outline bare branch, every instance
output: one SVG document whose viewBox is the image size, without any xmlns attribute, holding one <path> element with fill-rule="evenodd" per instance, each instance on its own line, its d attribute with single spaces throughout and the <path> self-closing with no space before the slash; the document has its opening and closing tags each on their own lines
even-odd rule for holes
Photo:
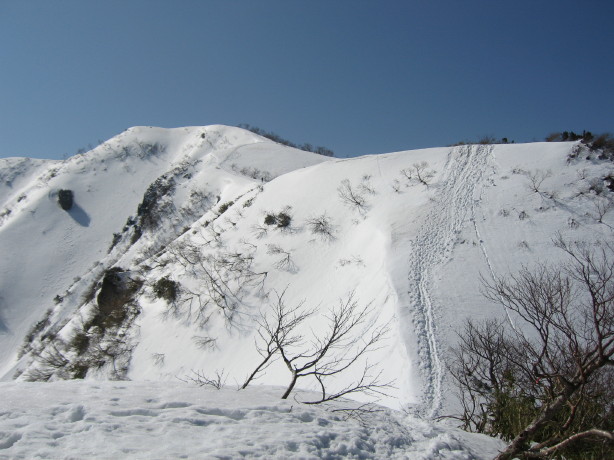
<svg viewBox="0 0 614 460">
<path fill-rule="evenodd" d="M 606 241 L 598 247 L 566 242 L 560 236 L 554 243 L 569 256 L 568 263 L 555 266 L 538 265 L 531 269 L 524 267 L 516 274 L 483 281 L 484 296 L 514 313 L 518 321 L 517 327 L 509 329 L 507 323 L 496 321 L 477 323 L 468 322 L 456 348 L 452 350 L 451 373 L 459 388 L 463 413 L 457 417 L 465 429 L 499 436 L 512 442 L 497 458 L 510 459 L 516 456 L 544 458 L 563 449 L 576 440 L 587 438 L 605 430 L 612 398 L 614 339 L 614 247 Z"/>
<path fill-rule="evenodd" d="M 341 183 L 337 190 L 340 198 L 345 205 L 351 208 L 358 210 L 361 214 L 365 214 L 368 210 L 368 204 L 363 194 L 362 194 L 353 187 L 348 179 L 344 179 Z"/>
</svg>

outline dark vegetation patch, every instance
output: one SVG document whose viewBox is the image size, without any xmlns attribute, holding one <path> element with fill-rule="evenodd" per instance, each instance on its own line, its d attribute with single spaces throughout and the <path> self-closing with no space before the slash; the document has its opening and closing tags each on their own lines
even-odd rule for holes
<svg viewBox="0 0 614 460">
<path fill-rule="evenodd" d="M 270 213 L 265 214 L 264 224 L 270 226 L 275 226 L 278 228 L 289 228 L 292 221 L 292 217 L 290 213 L 288 208 L 276 214 Z"/>
<path fill-rule="evenodd" d="M 62 189 L 58 193 L 58 202 L 60 206 L 63 210 L 67 211 L 71 209 L 74 203 L 74 194 L 72 190 Z"/>
<path fill-rule="evenodd" d="M 172 303 L 177 299 L 179 291 L 179 283 L 167 277 L 163 277 L 156 282 L 153 287 L 154 294 L 159 298 L 165 299 L 168 303 Z"/>
<path fill-rule="evenodd" d="M 248 130 L 263 137 L 267 138 L 277 143 L 302 150 L 330 157 L 334 157 L 334 152 L 326 147 L 318 146 L 315 147 L 308 143 L 304 143 L 299 145 L 281 137 L 275 133 L 266 131 L 260 128 L 246 124 L 239 124 L 237 127 Z"/>
</svg>

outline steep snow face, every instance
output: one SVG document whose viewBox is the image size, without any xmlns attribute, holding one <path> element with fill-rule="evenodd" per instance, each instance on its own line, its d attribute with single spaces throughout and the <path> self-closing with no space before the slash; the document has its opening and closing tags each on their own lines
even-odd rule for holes
<svg viewBox="0 0 614 460">
<path fill-rule="evenodd" d="M 48 324 L 65 321 L 82 302 L 79 297 L 119 258 L 118 252 L 107 254 L 110 246 L 117 240 L 130 217 L 137 218 L 137 210 L 151 184 L 163 175 L 174 194 L 163 204 L 177 214 L 157 234 L 155 240 L 165 242 L 174 239 L 182 228 L 190 224 L 220 200 L 227 200 L 257 183 L 284 173 L 323 161 L 324 157 L 280 146 L 245 130 L 220 126 L 169 129 L 134 127 L 88 152 L 62 161 L 52 161 L 12 158 L 0 160 L 0 315 L 0 375 L 11 378 L 14 363 L 27 331 L 42 319 L 47 308 L 55 311 Z M 71 190 L 75 199 L 72 208 L 66 212 L 58 205 L 58 192 L 63 189 Z M 130 242 L 120 240 L 119 248 L 126 250 Z"/>
<path fill-rule="evenodd" d="M 343 391 L 366 375 L 394 385 L 380 401 L 391 407 L 406 406 L 419 415 L 429 417 L 451 412 L 455 408 L 446 368 L 446 355 L 466 319 L 492 316 L 513 317 L 480 296 L 480 279 L 542 261 L 560 261 L 562 256 L 551 242 L 559 231 L 568 239 L 595 242 L 611 239 L 612 214 L 606 211 L 613 198 L 605 180 L 612 172 L 612 165 L 595 160 L 585 151 L 569 160 L 570 151 L 582 150 L 578 143 L 550 143 L 440 148 L 336 160 L 281 147 L 244 131 L 218 127 L 152 131 L 170 146 L 152 159 L 139 159 L 137 173 L 165 157 L 165 167 L 156 169 L 117 218 L 110 210 L 103 215 L 118 221 L 98 233 L 102 243 L 88 240 L 89 259 L 68 264 L 69 257 L 45 247 L 50 262 L 71 266 L 70 276 L 81 276 L 81 280 L 64 292 L 61 275 L 47 266 L 38 269 L 51 287 L 35 290 L 46 302 L 24 301 L 21 335 L 15 334 L 14 350 L 30 324 L 39 320 L 53 295 L 64 293 L 48 323 L 41 326 L 19 364 L 6 358 L 6 377 L 54 379 L 80 377 L 91 379 L 175 380 L 197 372 L 207 376 L 225 375 L 228 383 L 242 384 L 263 359 L 259 351 L 261 327 L 281 298 L 287 307 L 314 311 L 296 333 L 303 338 L 290 349 L 293 355 L 307 356 L 330 330 L 330 318 L 336 308 L 349 302 L 366 309 L 366 321 L 352 331 L 347 344 L 359 349 L 375 330 L 387 330 L 386 339 L 344 371 L 325 381 L 327 394 Z M 115 311 L 101 300 L 110 266 L 115 266 L 127 286 L 114 293 L 123 301 L 120 318 L 105 318 L 101 310 Z M 292 375 L 277 354 L 251 384 L 288 385 Z M 16 243 L 27 246 L 16 229 L 13 235 L 2 233 L 7 249 Z M 298 388 L 320 390 L 317 380 L 306 376 L 297 381 Z M 54 203 L 47 201 L 48 215 L 70 218 Z M 115 181 L 115 188 L 136 186 L 128 174 Z M 20 296 L 27 299 L 28 289 L 15 277 L 5 279 L 20 287 Z M 6 220 L 5 228 L 24 228 L 22 222 Z M 85 209 L 108 209 L 92 201 Z M 57 231 L 51 243 L 60 244 L 62 231 Z M 50 188 L 42 185 L 40 193 L 48 197 Z M 76 204 L 84 192 L 76 189 Z M 372 397 L 353 394 L 362 401 Z M 85 240 L 73 244 L 81 250 Z M 112 239 L 116 245 L 106 254 Z"/>
</svg>

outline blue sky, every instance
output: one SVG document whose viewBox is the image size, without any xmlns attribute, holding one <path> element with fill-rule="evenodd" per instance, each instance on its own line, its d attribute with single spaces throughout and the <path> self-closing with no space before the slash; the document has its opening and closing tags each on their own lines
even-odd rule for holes
<svg viewBox="0 0 614 460">
<path fill-rule="evenodd" d="M 590 129 L 594 132 L 614 131 L 614 77 L 614 2 L 610 0 L 499 1 L 495 0 L 371 0 L 187 0 L 177 1 L 145 0 L 0 0 L 0 157 L 23 156 L 59 159 L 135 125 L 173 127 L 191 125 L 248 123 L 276 133 L 295 142 L 327 146 L 342 157 L 444 145 L 489 135 L 519 142 L 543 139 L 551 131 Z"/>
</svg>

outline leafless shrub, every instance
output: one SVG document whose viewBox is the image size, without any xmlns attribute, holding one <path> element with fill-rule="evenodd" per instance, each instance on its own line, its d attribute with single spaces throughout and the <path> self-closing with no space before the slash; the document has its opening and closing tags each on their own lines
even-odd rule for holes
<svg viewBox="0 0 614 460">
<path fill-rule="evenodd" d="M 45 350 L 41 356 L 40 362 L 45 366 L 49 368 L 56 369 L 61 369 L 67 365 L 69 361 L 59 349 L 56 343 L 52 342 Z"/>
<path fill-rule="evenodd" d="M 400 172 L 402 176 L 403 176 L 408 180 L 409 184 L 418 183 L 422 184 L 428 187 L 430 183 L 436 172 L 432 169 L 428 169 L 429 165 L 427 161 L 423 161 L 419 163 L 415 163 L 409 168 L 402 169 Z"/>
<path fill-rule="evenodd" d="M 372 176 L 368 175 L 363 175 L 362 181 L 361 182 L 358 187 L 359 191 L 370 195 L 374 195 L 377 193 L 373 187 L 370 181 Z"/>
<path fill-rule="evenodd" d="M 593 218 L 599 223 L 603 223 L 603 219 L 608 212 L 614 208 L 614 202 L 606 198 L 602 199 L 596 199 L 592 201 L 593 209 Z"/>
<path fill-rule="evenodd" d="M 360 266 L 364 267 L 365 265 L 363 259 L 359 256 L 353 255 L 349 258 L 340 259 L 338 263 L 342 267 L 349 265 L 353 265 Z"/>
<path fill-rule="evenodd" d="M 296 264 L 293 261 L 290 252 L 286 251 L 277 244 L 268 244 L 267 247 L 267 254 L 272 255 L 278 255 L 282 257 L 274 265 L 277 269 L 286 271 L 291 272 L 296 272 L 297 268 Z"/>
<path fill-rule="evenodd" d="M 557 266 L 538 265 L 533 271 L 526 268 L 508 278 L 496 277 L 491 281 L 484 280 L 484 295 L 516 315 L 517 322 L 512 329 L 504 322 L 493 320 L 482 323 L 468 322 L 453 353 L 451 373 L 459 386 L 463 412 L 458 418 L 466 429 L 499 436 L 512 442 L 499 454 L 498 459 L 525 458 L 550 458 L 553 454 L 584 458 L 581 452 L 594 451 L 596 459 L 611 449 L 614 442 L 611 423 L 614 343 L 614 246 L 604 243 L 596 251 L 583 244 L 570 244 L 559 237 L 555 243 L 568 257 L 568 262 Z M 572 450 L 578 443 L 584 447 L 578 451 Z"/>
<path fill-rule="evenodd" d="M 224 372 L 224 370 L 220 371 L 216 370 L 215 376 L 211 377 L 207 377 L 202 371 L 196 371 L 192 370 L 190 375 L 187 375 L 183 378 L 177 378 L 186 383 L 195 384 L 199 386 L 209 386 L 214 388 L 219 391 L 225 384 L 228 376 Z"/>
<path fill-rule="evenodd" d="M 345 205 L 360 212 L 361 214 L 365 214 L 368 210 L 368 205 L 367 201 L 362 193 L 353 187 L 348 179 L 344 179 L 341 184 L 337 189 L 338 195 L 342 201 Z"/>
<path fill-rule="evenodd" d="M 345 420 L 351 419 L 356 421 L 362 425 L 366 427 L 368 426 L 369 417 L 375 413 L 385 411 L 381 407 L 371 403 L 366 403 L 360 405 L 356 407 L 332 409 L 331 412 L 343 414 Z"/>
<path fill-rule="evenodd" d="M 253 270 L 254 250 L 236 251 L 218 250 L 212 253 L 203 253 L 202 248 L 187 241 L 182 241 L 174 244 L 168 250 L 169 255 L 191 276 L 199 281 L 198 287 L 191 289 L 184 285 L 181 291 L 181 295 L 175 303 L 169 306 L 168 314 L 178 317 L 182 316 L 188 321 L 197 323 L 202 327 L 209 321 L 214 307 L 223 314 L 228 323 L 231 324 L 235 314 L 248 288 L 253 287 L 264 289 L 264 282 L 267 276 L 267 272 L 257 272 Z"/>
<path fill-rule="evenodd" d="M 197 347 L 204 350 L 213 349 L 216 347 L 216 339 L 211 337 L 205 336 L 193 336 L 193 340 Z"/>
<path fill-rule="evenodd" d="M 267 236 L 268 234 L 268 227 L 265 225 L 257 224 L 253 226 L 252 227 L 252 232 L 257 239 L 261 239 Z"/>
<path fill-rule="evenodd" d="M 153 353 L 151 356 L 155 366 L 161 367 L 164 366 L 165 362 L 165 354 L 161 353 Z"/>
<path fill-rule="evenodd" d="M 262 359 L 251 374 L 248 377 L 240 389 L 245 389 L 253 379 L 257 378 L 260 373 L 264 372 L 269 365 L 274 361 L 275 357 L 279 350 L 279 344 L 284 347 L 289 347 L 299 342 L 300 336 L 296 334 L 296 329 L 300 327 L 305 320 L 314 314 L 314 310 L 308 310 L 303 308 L 305 302 L 301 302 L 297 305 L 293 307 L 287 307 L 284 302 L 283 298 L 286 292 L 285 290 L 280 294 L 274 292 L 275 298 L 274 303 L 270 305 L 270 309 L 275 313 L 268 316 L 266 312 L 261 312 L 259 319 L 257 321 L 258 325 L 257 336 L 255 342 L 256 348 Z"/>
<path fill-rule="evenodd" d="M 277 229 L 283 232 L 292 233 L 297 229 L 291 225 L 293 216 L 292 213 L 292 206 L 285 206 L 282 211 L 276 213 L 270 212 L 266 212 L 263 222 L 264 226 L 271 228 Z"/>
<path fill-rule="evenodd" d="M 529 190 L 542 196 L 550 198 L 552 197 L 552 193 L 549 193 L 543 190 L 542 185 L 544 181 L 548 178 L 552 176 L 552 172 L 548 170 L 548 171 L 539 170 L 529 171 L 526 174 L 528 181 L 528 186 Z"/>
<path fill-rule="evenodd" d="M 285 306 L 283 296 L 278 296 L 276 305 L 271 306 L 268 316 L 265 312 L 261 318 L 259 332 L 261 342 L 268 345 L 261 348 L 269 359 L 277 352 L 291 373 L 291 381 L 281 398 L 286 400 L 293 390 L 297 381 L 304 377 L 315 379 L 321 388 L 321 396 L 318 400 L 303 402 L 307 404 L 316 404 L 337 399 L 353 393 L 361 393 L 371 395 L 383 395 L 393 382 L 382 382 L 381 372 L 374 372 L 374 367 L 365 360 L 366 354 L 380 347 L 389 329 L 388 324 L 377 327 L 373 326 L 373 311 L 371 303 L 361 308 L 352 293 L 344 300 L 340 300 L 338 306 L 332 309 L 327 317 L 328 331 L 321 336 L 313 335 L 308 341 L 304 335 L 304 329 L 297 327 L 313 314 L 313 310 L 303 310 L 302 303 L 293 308 Z M 343 388 L 330 392 L 328 388 L 331 379 L 363 361 L 363 372 L 357 380 Z"/>
<path fill-rule="evenodd" d="M 332 223 L 332 219 L 325 213 L 309 218 L 306 222 L 307 225 L 312 234 L 320 236 L 323 240 L 331 241 L 335 239 L 336 226 Z"/>
</svg>

